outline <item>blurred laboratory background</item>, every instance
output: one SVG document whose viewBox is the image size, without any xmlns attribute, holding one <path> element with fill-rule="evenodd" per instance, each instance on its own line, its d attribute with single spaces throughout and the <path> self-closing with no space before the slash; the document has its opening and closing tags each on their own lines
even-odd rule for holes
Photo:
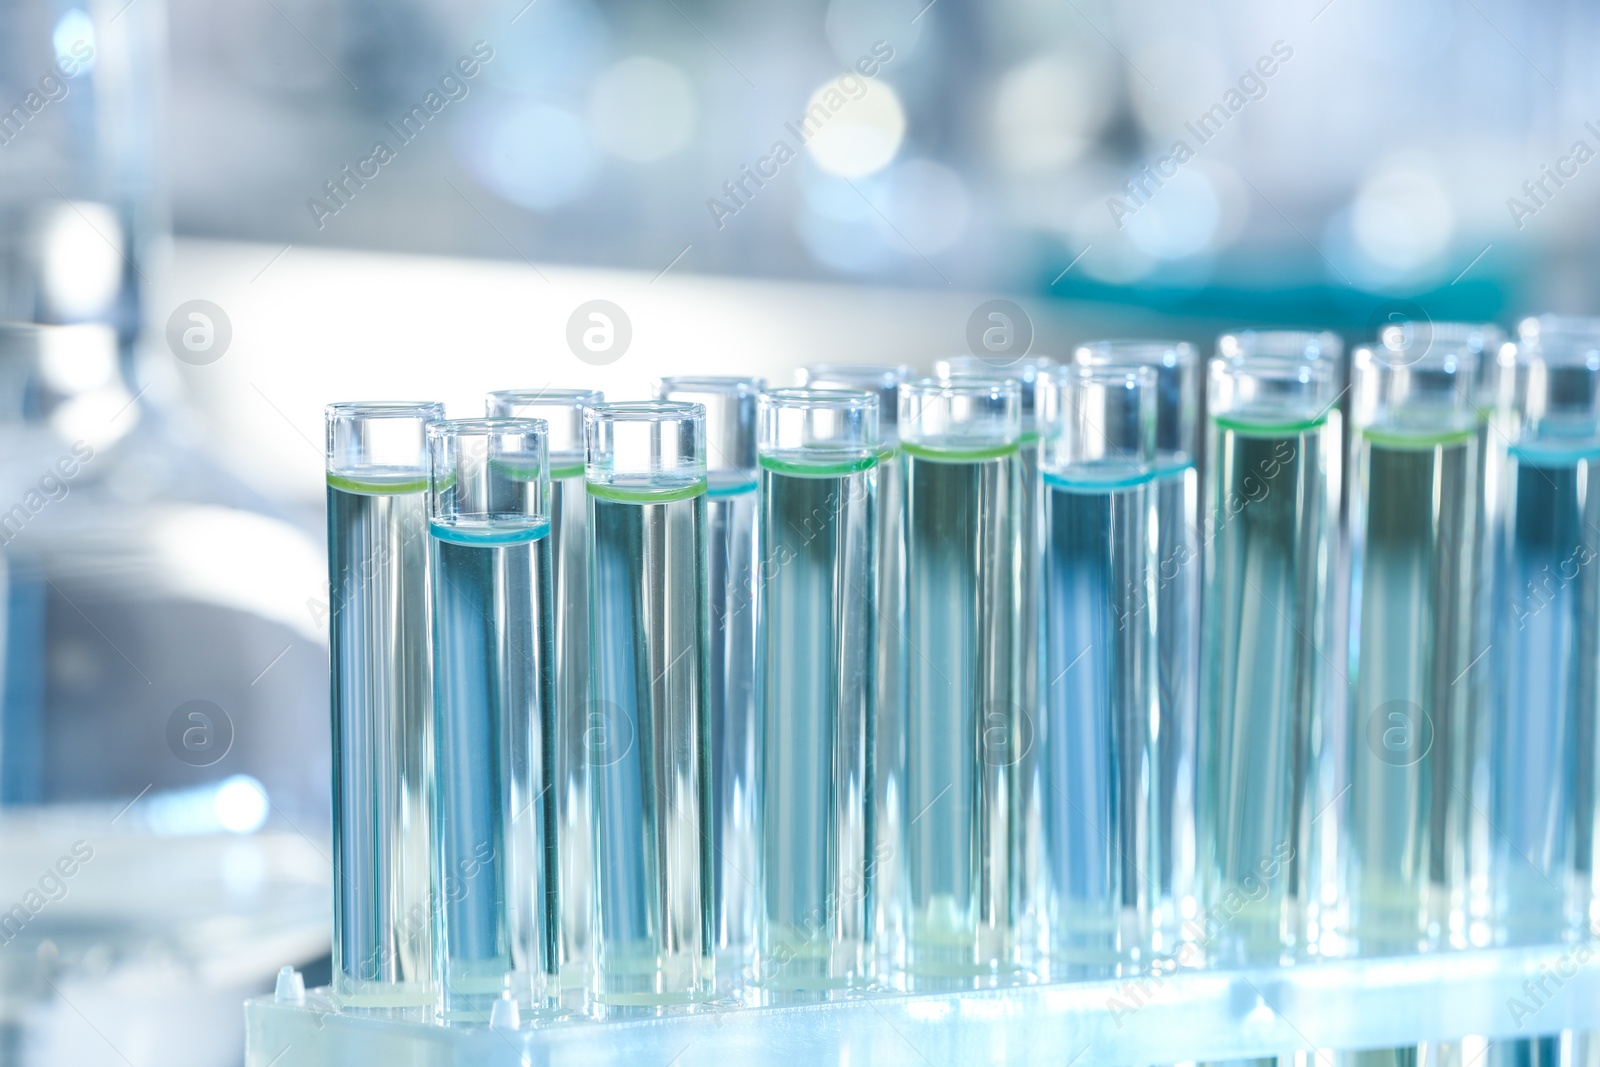
<svg viewBox="0 0 1600 1067">
<path fill-rule="evenodd" d="M 438 398 L 471 415 L 488 388 L 570 385 L 641 397 L 661 373 L 761 373 L 785 385 L 802 361 L 871 361 L 928 367 L 1001 321 L 1015 350 L 1051 354 L 1098 335 L 1161 334 L 1210 343 L 1230 326 L 1317 325 L 1361 341 L 1394 318 L 1513 322 L 1532 311 L 1600 312 L 1591 288 L 1600 200 L 1600 96 L 1591 46 L 1600 38 L 1600 8 L 1570 0 L 800 0 L 763 6 L 707 0 L 7 0 L 0 8 L 0 804 L 0 1064 L 238 1064 L 243 1056 L 239 1001 L 291 962 L 316 983 L 329 938 L 329 828 L 322 405 L 337 399 Z M 598 301 L 613 332 L 598 349 L 580 340 Z"/>
</svg>

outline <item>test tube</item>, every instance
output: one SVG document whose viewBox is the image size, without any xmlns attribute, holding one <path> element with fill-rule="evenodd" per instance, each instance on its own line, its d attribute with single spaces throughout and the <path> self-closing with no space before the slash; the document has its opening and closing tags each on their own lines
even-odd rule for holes
<svg viewBox="0 0 1600 1067">
<path fill-rule="evenodd" d="M 1158 704 L 1153 735 L 1149 784 L 1147 850 L 1138 860 L 1149 891 L 1146 933 L 1152 953 L 1175 956 L 1183 940 L 1182 920 L 1194 913 L 1195 789 L 1199 669 L 1201 556 L 1200 547 L 1198 454 L 1199 360 L 1195 347 L 1182 341 L 1095 341 L 1076 348 L 1073 361 L 1081 366 L 1149 366 L 1156 375 L 1156 437 L 1153 486 L 1156 511 L 1155 617 L 1159 620 L 1155 661 Z M 1056 673 L 1045 670 L 1046 683 L 1054 681 Z"/>
<path fill-rule="evenodd" d="M 432 929 L 434 916 L 429 854 L 432 796 L 433 724 L 429 608 L 429 560 L 426 509 L 427 467 L 425 423 L 444 417 L 441 403 L 353 403 L 330 404 L 326 410 L 335 907 L 332 969 L 334 997 L 352 1007 L 423 1008 L 434 1004 Z"/>
<path fill-rule="evenodd" d="M 1504 409 L 1497 441 L 1510 440 L 1497 460 L 1496 561 L 1488 803 L 1491 913 L 1496 918 L 1495 943 L 1551 943 L 1584 931 L 1591 915 L 1594 834 L 1595 714 L 1600 698 L 1600 495 L 1592 490 L 1600 465 L 1600 322 L 1547 316 L 1522 323 L 1518 348 L 1501 363 Z"/>
<path fill-rule="evenodd" d="M 876 908 L 874 942 L 881 974 L 895 973 L 901 965 L 903 945 L 902 882 L 905 752 L 904 722 L 906 717 L 907 661 L 904 654 L 905 612 L 903 521 L 904 492 L 898 450 L 898 388 L 914 376 L 909 367 L 897 365 L 817 363 L 798 370 L 796 383 L 801 387 L 868 391 L 878 397 L 879 461 L 876 472 L 876 577 L 874 590 L 876 659 L 874 667 L 876 691 L 875 756 L 873 805 L 878 858 L 874 871 L 873 895 Z"/>
<path fill-rule="evenodd" d="M 592 932 L 594 928 L 593 833 L 590 812 L 585 739 L 589 694 L 588 596 L 583 410 L 603 401 L 603 394 L 595 390 L 548 388 L 491 392 L 487 397 L 488 416 L 543 419 L 547 424 L 551 486 L 549 550 L 552 562 L 551 587 L 554 606 L 554 719 L 558 733 L 555 789 L 559 819 L 562 996 L 568 1007 L 581 1009 L 592 978 Z M 519 833 L 515 848 L 532 849 L 535 838 Z"/>
<path fill-rule="evenodd" d="M 1489 656 L 1476 657 L 1490 642 L 1494 624 L 1493 553 L 1487 548 L 1499 495 L 1491 484 L 1499 465 L 1491 462 L 1499 443 L 1490 429 L 1499 377 L 1499 355 L 1507 340 L 1504 331 L 1491 322 L 1437 321 L 1426 319 L 1389 321 L 1379 332 L 1378 343 L 1391 363 L 1414 364 L 1434 352 L 1466 352 L 1478 369 L 1475 383 L 1461 385 L 1471 394 L 1468 402 L 1477 407 L 1477 449 L 1483 482 L 1473 496 L 1478 511 L 1473 520 L 1474 543 L 1470 551 L 1480 570 L 1473 580 L 1474 602 L 1471 606 L 1474 660 L 1452 689 L 1465 690 L 1467 724 L 1453 748 L 1452 758 L 1467 766 L 1451 773 L 1470 782 L 1476 798 L 1487 782 L 1487 761 L 1490 744 L 1486 699 L 1491 665 Z M 1452 847 L 1452 863 L 1459 868 L 1445 880 L 1451 895 L 1448 940 L 1452 948 L 1486 944 L 1489 938 L 1489 907 L 1487 897 L 1489 839 L 1495 832 L 1487 821 L 1487 802 L 1480 797 L 1468 805 L 1457 798 L 1446 834 L 1460 842 Z"/>
<path fill-rule="evenodd" d="M 1224 335 L 1210 369 L 1206 488 L 1197 860 L 1203 906 L 1191 932 L 1206 960 L 1223 965 L 1274 963 L 1291 957 L 1301 949 L 1318 776 L 1314 769 L 1324 717 L 1332 624 L 1328 587 L 1341 458 L 1333 336 L 1310 334 Z"/>
<path fill-rule="evenodd" d="M 1480 566 L 1476 557 L 1483 473 L 1482 435 L 1476 393 L 1480 355 L 1467 345 L 1436 342 L 1425 351 L 1381 344 L 1355 350 L 1352 374 L 1351 492 L 1346 538 L 1350 553 L 1348 716 L 1344 738 L 1345 798 L 1345 930 L 1352 950 L 1368 954 L 1411 952 L 1448 944 L 1453 902 L 1466 871 L 1463 855 L 1470 780 L 1470 686 L 1465 676 L 1479 650 L 1472 627 Z"/>
<path fill-rule="evenodd" d="M 503 991 L 525 1007 L 550 1010 L 560 1001 L 560 934 L 556 728 L 554 697 L 554 633 L 547 430 L 544 420 L 492 418 L 433 422 L 427 428 L 430 464 L 428 501 L 433 593 L 436 783 L 434 834 L 434 891 L 437 899 L 436 968 L 445 1020 L 485 1020 Z"/>
<path fill-rule="evenodd" d="M 1017 640 L 1021 535 L 1020 389 L 1013 380 L 924 379 L 901 386 L 899 423 L 905 489 L 908 688 L 905 887 L 908 930 L 904 982 L 911 990 L 950 990 L 1000 983 L 1015 977 L 1019 961 L 1013 926 L 1020 905 L 1015 893 L 1014 766 L 1032 748 L 1033 719 L 1020 703 L 1023 656 Z"/>
<path fill-rule="evenodd" d="M 962 355 L 935 361 L 934 377 L 968 380 L 1005 379 L 1017 383 L 1021 429 L 1018 453 L 1021 487 L 1016 499 L 1016 521 L 1021 541 L 1016 640 L 1021 662 L 1016 701 L 1030 722 L 1037 722 L 1042 712 L 1043 683 L 1039 653 L 1043 615 L 1041 562 L 1044 554 L 1044 534 L 1039 512 L 1041 498 L 1039 425 L 1036 415 L 1036 395 L 1040 377 L 1055 364 L 1046 357 L 1021 358 Z M 1013 833 L 1019 836 L 1015 859 L 1017 870 L 1012 890 L 1019 908 L 1014 917 L 1016 939 L 1036 957 L 1044 939 L 1046 922 L 1036 908 L 1046 898 L 1048 877 L 1044 857 L 1043 821 L 1048 787 L 1043 778 L 1036 747 L 1017 752 L 1017 761 L 1010 769 L 1013 785 Z"/>
<path fill-rule="evenodd" d="M 656 399 L 699 404 L 705 408 L 707 486 L 706 501 L 707 586 L 711 621 L 706 694 L 706 726 L 711 755 L 709 823 L 713 941 L 720 987 L 729 992 L 741 985 L 751 963 L 759 905 L 757 900 L 756 711 L 757 540 L 758 536 L 757 399 L 765 383 L 758 377 L 664 377 L 655 383 Z"/>
<path fill-rule="evenodd" d="M 1044 658 L 1049 684 L 1039 731 L 1040 765 L 1051 788 L 1044 793 L 1044 816 L 1049 894 L 1047 975 L 1053 979 L 1110 977 L 1139 965 L 1157 893 L 1146 865 L 1156 856 L 1153 842 L 1160 717 L 1156 683 L 1157 561 L 1154 554 L 1157 375 L 1151 367 L 1102 365 L 1054 370 L 1042 381 L 1044 578 Z"/>
<path fill-rule="evenodd" d="M 872 602 L 878 531 L 875 527 L 878 397 L 861 391 L 790 389 L 769 392 L 760 399 L 761 530 L 760 659 L 760 910 L 756 975 L 764 1003 L 829 999 L 869 985 L 873 974 L 874 875 L 881 848 L 875 840 L 874 803 L 876 622 Z"/>
<path fill-rule="evenodd" d="M 598 1014 L 609 1017 L 690 1007 L 712 996 L 714 985 L 709 806 L 710 756 L 705 724 L 710 643 L 707 588 L 705 410 L 700 404 L 659 402 L 604 403 L 585 409 L 592 701 L 587 732 L 595 839 L 598 932 L 593 1004 Z"/>
</svg>

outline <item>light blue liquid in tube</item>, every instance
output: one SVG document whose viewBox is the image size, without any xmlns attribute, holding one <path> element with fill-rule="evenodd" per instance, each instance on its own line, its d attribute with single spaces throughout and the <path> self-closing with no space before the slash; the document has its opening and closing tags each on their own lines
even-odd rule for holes
<svg viewBox="0 0 1600 1067">
<path fill-rule="evenodd" d="M 873 869 L 874 945 L 879 975 L 897 974 L 903 962 L 904 926 L 901 870 L 904 853 L 905 724 L 908 662 L 904 654 L 905 607 L 903 519 L 904 495 L 898 428 L 899 387 L 914 376 L 909 367 L 894 365 L 816 364 L 806 366 L 797 373 L 797 383 L 803 387 L 868 391 L 878 397 L 879 446 L 876 474 L 876 574 L 872 596 L 876 651 L 874 669 L 876 695 L 873 803 L 876 863 Z"/>
<path fill-rule="evenodd" d="M 1465 889 L 1472 722 L 1471 667 L 1483 644 L 1474 626 L 1478 593 L 1484 431 L 1478 398 L 1480 354 L 1472 347 L 1436 339 L 1425 351 L 1384 343 L 1354 351 L 1352 383 L 1351 487 L 1347 542 L 1350 552 L 1348 713 L 1344 739 L 1344 932 L 1352 952 L 1390 954 L 1448 946 Z"/>
<path fill-rule="evenodd" d="M 1600 497 L 1600 323 L 1546 317 L 1524 323 L 1517 355 L 1502 366 L 1504 456 L 1499 471 L 1494 547 L 1497 572 L 1488 815 L 1492 828 L 1490 894 L 1496 943 L 1555 942 L 1593 923 L 1595 727 L 1600 698 Z"/>
<path fill-rule="evenodd" d="M 706 717 L 710 643 L 706 540 L 705 408 L 674 402 L 605 403 L 586 409 L 586 487 L 589 496 L 591 704 L 587 737 L 593 812 L 598 925 L 593 1007 L 606 1018 L 688 1008 L 712 997 L 715 987 L 710 831 L 711 769 Z"/>
<path fill-rule="evenodd" d="M 656 399 L 698 404 L 705 408 L 707 485 L 706 502 L 707 590 L 711 621 L 706 690 L 707 740 L 711 753 L 709 822 L 713 935 L 719 985 L 726 993 L 742 987 L 752 961 L 757 910 L 756 789 L 756 658 L 758 501 L 756 459 L 757 399 L 765 382 L 757 377 L 665 377 L 655 382 Z"/>
<path fill-rule="evenodd" d="M 590 698 L 589 679 L 587 500 L 584 478 L 583 410 L 604 400 L 599 390 L 545 388 L 493 392 L 487 396 L 487 414 L 492 417 L 535 418 L 547 422 L 551 489 L 549 546 L 554 624 L 554 721 L 557 732 L 555 793 L 560 827 L 561 983 L 563 1004 L 574 1010 L 582 1009 L 593 975 L 594 883 L 586 737 Z M 535 835 L 518 831 L 512 849 L 522 851 L 533 849 Z M 518 811 L 519 821 L 530 814 Z"/>
<path fill-rule="evenodd" d="M 335 900 L 332 991 L 340 1003 L 353 1007 L 430 1008 L 437 998 L 432 976 L 434 911 L 429 855 L 432 808 L 433 741 L 425 423 L 443 417 L 443 405 L 434 403 L 338 403 L 326 411 Z"/>
<path fill-rule="evenodd" d="M 1081 366 L 1143 365 L 1156 373 L 1156 445 L 1152 491 L 1155 504 L 1154 616 L 1157 620 L 1155 661 L 1156 712 L 1150 730 L 1150 763 L 1144 808 L 1147 825 L 1136 862 L 1143 878 L 1139 909 L 1139 948 L 1155 957 L 1183 958 L 1184 921 L 1195 914 L 1195 799 L 1202 563 L 1200 547 L 1198 453 L 1199 359 L 1195 347 L 1180 341 L 1094 341 L 1075 350 L 1074 362 Z M 1065 685 L 1065 677 L 1046 669 L 1046 686 Z"/>
<path fill-rule="evenodd" d="M 549 1011 L 559 1004 L 560 924 L 557 774 L 547 426 L 543 420 L 493 418 L 434 422 L 427 427 L 430 461 L 428 511 L 433 567 L 436 793 L 433 847 L 437 969 L 444 1019 L 484 1021 L 503 992 L 525 1007 Z"/>
<path fill-rule="evenodd" d="M 1318 741 L 1325 720 L 1332 621 L 1328 587 L 1341 465 L 1337 376 L 1338 339 L 1331 335 L 1249 333 L 1223 336 L 1210 372 L 1206 484 L 1197 860 L 1201 909 L 1190 932 L 1205 960 L 1228 966 L 1283 962 L 1304 948 L 1305 912 L 1314 872 L 1308 859 L 1318 804 Z"/>
<path fill-rule="evenodd" d="M 1145 865 L 1150 855 L 1159 718 L 1156 688 L 1155 507 L 1156 373 L 1150 367 L 1103 365 L 1053 370 L 1042 382 L 1044 567 L 1044 661 L 1049 679 L 1037 740 L 1043 777 L 1050 786 L 1043 799 L 1048 880 L 1046 973 L 1053 979 L 1109 977 L 1136 966 L 1152 901 Z"/>
<path fill-rule="evenodd" d="M 1023 656 L 1017 643 L 1021 533 L 1017 519 L 1022 483 L 1020 389 L 1010 380 L 924 379 L 901 387 L 900 433 L 906 494 L 908 707 L 904 866 L 907 932 L 904 984 L 912 990 L 954 990 L 1015 980 L 1020 968 L 1015 928 L 1018 849 L 1013 819 L 1016 764 L 1032 749 L 1032 720 L 1019 701 Z"/>
<path fill-rule="evenodd" d="M 872 602 L 876 549 L 877 395 L 856 391 L 791 389 L 763 394 L 760 408 L 761 524 L 760 665 L 759 683 L 761 894 L 756 975 L 763 1003 L 782 1004 L 835 998 L 868 987 L 874 974 L 874 877 L 879 856 L 874 815 L 875 705 L 875 621 Z"/>
</svg>

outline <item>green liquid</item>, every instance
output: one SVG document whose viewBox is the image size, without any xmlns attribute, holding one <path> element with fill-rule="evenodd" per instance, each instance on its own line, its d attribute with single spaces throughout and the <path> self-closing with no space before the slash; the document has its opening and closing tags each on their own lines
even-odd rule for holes
<svg viewBox="0 0 1600 1067">
<path fill-rule="evenodd" d="M 914 989 L 958 989 L 993 983 L 1012 972 L 1017 958 L 1014 920 L 1021 907 L 1012 816 L 1018 777 L 1015 767 L 1032 747 L 1033 715 L 1019 704 L 1023 659 L 1017 640 L 1021 540 L 1016 517 L 1023 476 L 1014 446 L 991 459 L 959 460 L 944 452 L 934 459 L 909 446 L 905 449 L 906 639 L 908 682 L 906 745 L 904 882 L 907 984 Z"/>
<path fill-rule="evenodd" d="M 814 476 L 780 473 L 764 462 L 762 475 L 761 694 L 761 911 L 757 976 L 766 1003 L 823 999 L 866 983 L 871 975 L 875 872 L 880 851 L 874 841 L 875 618 L 871 599 L 875 578 L 875 477 L 871 467 L 840 475 L 819 464 Z"/>
<path fill-rule="evenodd" d="M 1464 878 L 1470 768 L 1471 688 L 1466 672 L 1476 653 L 1473 625 L 1478 569 L 1476 526 L 1481 465 L 1478 436 L 1469 433 L 1427 438 L 1365 432 L 1357 439 L 1350 524 L 1352 557 L 1350 713 L 1346 743 L 1350 789 L 1346 801 L 1348 933 L 1363 953 L 1406 952 L 1437 945 L 1449 935 L 1452 899 Z"/>
<path fill-rule="evenodd" d="M 1311 832 L 1314 740 L 1322 715 L 1329 629 L 1327 585 L 1332 517 L 1329 474 L 1338 470 L 1338 429 L 1326 422 L 1247 425 L 1213 418 L 1209 430 L 1205 515 L 1208 550 L 1202 599 L 1204 606 L 1197 842 L 1202 914 L 1189 930 L 1211 960 L 1228 964 L 1276 962 L 1298 948 Z"/>
<path fill-rule="evenodd" d="M 590 683 L 585 735 L 592 806 L 597 932 L 594 1002 L 608 1015 L 691 1005 L 712 995 L 714 978 L 711 850 L 706 846 L 711 775 L 706 713 L 710 626 L 706 574 L 706 504 L 703 481 L 693 496 L 640 493 L 632 500 L 611 499 L 588 488 Z"/>
</svg>

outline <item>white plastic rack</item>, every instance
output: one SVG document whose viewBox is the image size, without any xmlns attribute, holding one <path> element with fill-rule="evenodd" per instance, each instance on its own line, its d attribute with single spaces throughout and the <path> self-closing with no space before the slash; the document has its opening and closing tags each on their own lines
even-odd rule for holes
<svg viewBox="0 0 1600 1067">
<path fill-rule="evenodd" d="M 953 994 L 886 996 L 804 1007 L 718 1010 L 628 1022 L 578 1021 L 512 1028 L 480 1026 L 444 1027 L 337 1010 L 322 989 L 300 996 L 292 981 L 280 983 L 280 995 L 247 1002 L 247 1067 L 478 1067 L 637 1067 L 751 1067 L 762 1064 L 934 1067 L 991 1064 L 1154 1064 L 1267 1056 L 1303 1051 L 1389 1048 L 1462 1038 L 1519 1039 L 1600 1028 L 1600 946 L 1561 945 L 1338 961 L 1245 971 L 1190 971 L 1149 979 L 1032 986 Z"/>
</svg>

